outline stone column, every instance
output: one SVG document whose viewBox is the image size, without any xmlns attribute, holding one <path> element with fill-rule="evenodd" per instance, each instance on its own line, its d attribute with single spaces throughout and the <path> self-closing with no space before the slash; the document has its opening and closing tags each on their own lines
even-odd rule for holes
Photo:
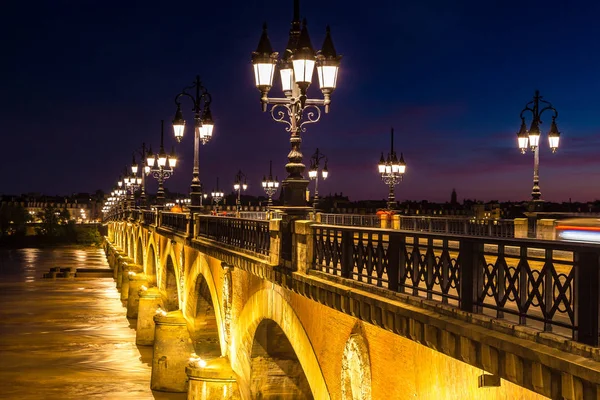
<svg viewBox="0 0 600 400">
<path fill-rule="evenodd" d="M 401 218 L 400 214 L 395 214 L 391 216 L 392 218 L 392 224 L 391 228 L 396 230 L 400 230 L 400 218 Z"/>
<path fill-rule="evenodd" d="M 154 317 L 156 314 L 156 310 L 163 307 L 162 300 L 159 289 L 157 287 L 153 287 L 146 290 L 139 290 L 139 301 L 136 334 L 136 345 L 154 345 L 155 327 Z"/>
<path fill-rule="evenodd" d="M 537 222 L 537 228 L 536 233 L 537 239 L 546 240 L 556 240 L 555 231 L 556 219 L 539 219 Z"/>
<path fill-rule="evenodd" d="M 220 357 L 205 362 L 200 365 L 196 362 L 190 363 L 186 369 L 186 373 L 189 379 L 188 400 L 203 400 L 210 399 L 233 400 L 241 399 L 235 374 L 231 368 L 229 361 L 227 357 Z"/>
<path fill-rule="evenodd" d="M 381 213 L 380 216 L 380 226 L 382 229 L 386 229 L 389 228 L 389 214 L 387 213 Z"/>
<path fill-rule="evenodd" d="M 514 228 L 514 238 L 527 238 L 528 236 L 528 222 L 527 218 L 516 218 L 513 220 Z"/>
<path fill-rule="evenodd" d="M 129 276 L 129 290 L 127 302 L 127 318 L 131 318 L 134 319 L 138 317 L 139 301 L 139 293 L 143 285 L 147 287 L 147 280 L 145 274 L 141 273 L 137 273 L 137 274 Z"/>
<path fill-rule="evenodd" d="M 298 272 L 306 273 L 312 267 L 313 255 L 313 249 L 314 235 L 311 226 L 314 222 L 310 221 L 295 221 L 295 238 L 296 254 L 297 258 L 296 263 Z"/>
<path fill-rule="evenodd" d="M 153 355 L 151 381 L 151 389 L 154 390 L 170 392 L 187 392 L 187 377 L 185 369 L 189 362 L 190 355 L 193 350 L 186 325 L 186 321 L 180 309 L 164 314 L 157 314 L 154 316 L 155 328 L 155 337 L 153 349 Z"/>
<path fill-rule="evenodd" d="M 269 223 L 270 245 L 270 252 L 269 250 L 270 257 L 270 261 L 271 265 L 279 265 L 280 259 L 281 239 L 280 224 L 281 220 L 270 220 Z"/>
<path fill-rule="evenodd" d="M 139 272 L 142 272 L 141 266 L 133 264 L 125 263 L 123 266 L 122 271 L 121 294 L 120 299 L 125 302 L 128 298 L 129 294 L 130 278 Z"/>
</svg>

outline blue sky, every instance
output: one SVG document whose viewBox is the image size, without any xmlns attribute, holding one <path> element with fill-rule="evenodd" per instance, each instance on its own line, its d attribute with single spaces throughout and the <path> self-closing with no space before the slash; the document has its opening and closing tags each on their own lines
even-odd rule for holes
<svg viewBox="0 0 600 400">
<path fill-rule="evenodd" d="M 557 201 L 600 199 L 600 135 L 599 110 L 600 58 L 597 48 L 599 4 L 595 2 L 535 1 L 415 1 L 383 0 L 378 2 L 301 0 L 301 16 L 306 17 L 313 45 L 319 49 L 328 23 L 338 52 L 344 56 L 331 110 L 319 123 L 308 126 L 302 144 L 306 162 L 317 147 L 329 157 L 330 179 L 319 184 L 320 194 L 342 192 L 354 199 L 384 199 L 388 191 L 375 171 L 380 152 L 388 150 L 390 126 L 396 129 L 396 150 L 404 154 L 408 172 L 397 190 L 397 199 L 447 201 L 455 187 L 459 198 L 526 200 L 530 197 L 533 171 L 533 154 L 521 155 L 515 145 L 520 111 L 537 90 L 559 110 L 560 150 L 551 155 L 544 135 L 541 156 L 541 188 L 543 199 Z M 0 164 L 5 173 L 0 193 L 41 192 L 55 194 L 109 189 L 142 141 L 158 147 L 161 119 L 166 120 L 168 148 L 174 143 L 170 122 L 175 112 L 173 97 L 198 74 L 213 96 L 212 110 L 216 125 L 213 140 L 200 150 L 201 179 L 210 190 L 220 176 L 221 189 L 229 189 L 239 168 L 248 175 L 250 194 L 261 194 L 260 182 L 272 158 L 275 172 L 282 180 L 290 141 L 285 129 L 260 111 L 259 94 L 253 83 L 250 54 L 256 47 L 264 20 L 269 24 L 269 35 L 276 51 L 283 52 L 292 16 L 292 0 L 268 1 L 189 2 L 41 1 L 34 4 L 9 0 L 0 25 L 3 54 L 0 106 L 3 153 Z M 166 185 L 170 190 L 188 191 L 193 164 L 193 138 L 190 131 L 176 148 L 182 162 Z M 308 92 L 313 96 L 320 96 L 316 83 Z M 542 132 L 548 132 L 550 119 L 545 117 Z M 280 95 L 278 79 L 271 94 Z M 183 116 L 191 116 L 189 103 Z"/>
</svg>

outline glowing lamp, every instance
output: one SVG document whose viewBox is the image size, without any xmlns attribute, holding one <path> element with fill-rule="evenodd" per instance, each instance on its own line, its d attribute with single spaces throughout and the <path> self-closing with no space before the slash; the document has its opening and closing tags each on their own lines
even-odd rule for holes
<svg viewBox="0 0 600 400">
<path fill-rule="evenodd" d="M 185 121 L 183 118 L 182 112 L 181 111 L 179 103 L 177 106 L 176 114 L 172 122 L 173 124 L 174 131 L 174 135 L 178 143 L 181 142 L 184 133 L 185 127 Z"/>
<path fill-rule="evenodd" d="M 560 133 L 555 122 L 555 118 L 553 118 L 550 131 L 548 135 L 549 143 L 549 145 L 553 153 L 556 152 L 556 151 L 559 146 Z"/>
<path fill-rule="evenodd" d="M 327 25 L 326 32 L 326 36 L 322 48 L 317 56 L 317 71 L 320 87 L 324 94 L 330 94 L 336 87 L 338 74 L 341 57 L 337 55 L 331 38 L 330 27 Z"/>
<path fill-rule="evenodd" d="M 519 148 L 523 154 L 525 153 L 528 147 L 529 137 L 525 123 L 524 119 L 522 119 L 522 123 L 519 131 L 517 134 L 518 144 Z"/>
<path fill-rule="evenodd" d="M 539 122 L 534 119 L 530 127 L 528 136 L 529 140 L 529 144 L 532 150 L 539 146 L 540 131 L 538 123 Z"/>
<path fill-rule="evenodd" d="M 252 63 L 254 68 L 255 82 L 256 86 L 261 92 L 266 94 L 272 86 L 272 84 L 278 53 L 273 51 L 267 32 L 266 22 L 263 26 L 263 31 L 257 47 L 256 51 L 252 53 Z"/>
</svg>

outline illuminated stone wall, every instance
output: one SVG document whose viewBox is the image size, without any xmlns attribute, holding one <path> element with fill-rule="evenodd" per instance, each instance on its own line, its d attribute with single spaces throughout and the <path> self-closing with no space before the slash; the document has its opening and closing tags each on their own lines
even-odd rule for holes
<svg viewBox="0 0 600 400">
<path fill-rule="evenodd" d="M 221 355 L 228 356 L 237 378 L 242 398 L 251 398 L 251 389 L 259 369 L 268 375 L 269 366 L 259 360 L 254 360 L 254 377 L 252 356 L 256 330 L 264 319 L 273 320 L 289 341 L 315 399 L 322 399 L 465 399 L 540 399 L 545 398 L 504 380 L 500 387 L 478 388 L 478 378 L 483 371 L 393 333 L 363 322 L 245 271 L 240 268 L 225 269 L 221 260 L 202 254 L 192 248 L 153 232 L 147 238 L 145 229 L 141 229 L 138 234 L 145 246 L 143 253 L 146 258 L 151 254 L 149 247 L 154 247 L 159 288 L 165 280 L 166 257 L 171 257 L 178 284 L 180 304 L 190 331 L 202 329 L 203 324 L 210 323 L 213 337 L 204 339 L 219 343 Z M 123 232 L 116 227 L 109 231 L 121 243 L 125 242 Z M 197 284 L 199 275 L 205 280 L 201 302 L 197 291 Z M 204 306 L 204 316 L 198 314 L 198 303 Z M 212 307 L 207 307 L 208 300 L 212 301 Z M 194 332 L 201 337 L 203 332 Z"/>
</svg>

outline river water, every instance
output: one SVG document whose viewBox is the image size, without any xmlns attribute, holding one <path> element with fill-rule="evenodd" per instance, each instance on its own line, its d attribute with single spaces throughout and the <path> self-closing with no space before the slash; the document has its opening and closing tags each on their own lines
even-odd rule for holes
<svg viewBox="0 0 600 400">
<path fill-rule="evenodd" d="M 135 320 L 126 319 L 126 311 L 112 278 L 42 279 L 43 274 L 55 266 L 68 267 L 109 268 L 103 250 L 96 248 L 56 248 L 41 249 L 0 250 L 0 399 L 108 399 L 185 399 L 187 395 L 156 392 L 150 390 L 152 347 L 135 345 Z"/>
</svg>

